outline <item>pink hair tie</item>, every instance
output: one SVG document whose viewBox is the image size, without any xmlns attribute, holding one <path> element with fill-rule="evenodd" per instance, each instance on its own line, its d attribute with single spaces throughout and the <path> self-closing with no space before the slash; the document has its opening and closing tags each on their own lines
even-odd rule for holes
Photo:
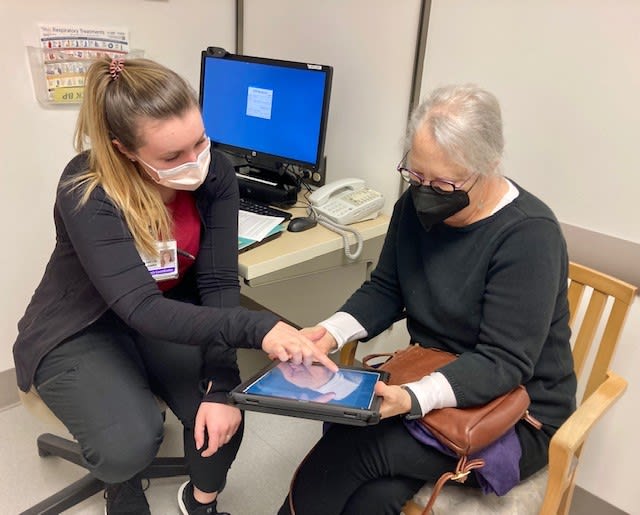
<svg viewBox="0 0 640 515">
<path fill-rule="evenodd" d="M 109 66 L 109 72 L 111 76 L 112 80 L 117 80 L 120 76 L 121 73 L 124 68 L 124 59 L 120 58 L 113 58 Z"/>
</svg>

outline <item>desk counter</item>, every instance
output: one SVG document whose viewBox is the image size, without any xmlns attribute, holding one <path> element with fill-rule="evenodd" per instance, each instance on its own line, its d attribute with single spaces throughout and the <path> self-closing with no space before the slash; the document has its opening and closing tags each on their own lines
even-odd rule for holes
<svg viewBox="0 0 640 515">
<path fill-rule="evenodd" d="M 389 222 L 389 216 L 381 215 L 375 219 L 357 223 L 350 226 L 361 232 L 364 242 L 363 251 L 356 261 L 349 260 L 344 254 L 342 236 L 319 225 L 306 231 L 294 233 L 285 230 L 282 236 L 239 255 L 239 274 L 249 286 L 263 285 L 317 272 L 356 262 L 376 262 Z M 305 208 L 290 208 L 294 217 L 305 216 Z M 351 243 L 355 245 L 355 238 L 349 236 Z"/>
</svg>

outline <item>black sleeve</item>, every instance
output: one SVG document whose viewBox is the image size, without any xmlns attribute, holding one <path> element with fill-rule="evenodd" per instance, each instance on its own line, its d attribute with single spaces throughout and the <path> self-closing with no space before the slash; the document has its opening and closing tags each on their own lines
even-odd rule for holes
<svg viewBox="0 0 640 515">
<path fill-rule="evenodd" d="M 212 151 L 210 173 L 215 178 L 206 183 L 198 193 L 200 197 L 198 204 L 203 204 L 203 232 L 198 257 L 195 264 L 198 290 L 203 305 L 217 307 L 235 307 L 239 305 L 238 255 L 237 239 L 238 235 L 238 218 L 239 198 L 238 185 L 233 166 L 225 156 L 216 151 Z"/>
<path fill-rule="evenodd" d="M 368 335 L 363 341 L 373 338 L 392 325 L 405 308 L 405 304 L 398 278 L 397 269 L 397 233 L 404 202 L 404 197 L 400 198 L 395 207 L 377 265 L 371 276 L 370 281 L 364 283 L 346 302 L 339 310 L 351 314 L 367 331 Z"/>
<path fill-rule="evenodd" d="M 150 275 L 137 251 L 132 237 L 122 215 L 100 187 L 95 188 L 84 205 L 80 205 L 81 188 L 71 189 L 62 182 L 58 192 L 56 207 L 63 221 L 65 230 L 78 258 L 95 288 L 110 308 L 130 327 L 150 339 L 162 339 L 184 344 L 260 348 L 263 337 L 279 321 L 275 315 L 265 312 L 252 312 L 240 307 L 219 307 L 198 306 L 165 298 Z"/>
<path fill-rule="evenodd" d="M 514 226 L 505 237 L 493 256 L 487 276 L 477 344 L 472 352 L 464 352 L 459 359 L 440 369 L 450 383 L 458 401 L 458 407 L 467 407 L 485 403 L 521 384 L 526 384 L 531 378 L 554 321 L 554 314 L 558 298 L 566 293 L 568 261 L 565 242 L 558 224 L 549 219 L 539 218 L 529 218 Z"/>
<path fill-rule="evenodd" d="M 409 413 L 404 416 L 408 420 L 412 420 L 422 418 L 422 411 L 421 406 L 417 397 L 413 391 L 409 388 L 403 385 L 400 386 L 410 395 L 411 401 L 411 407 Z"/>
<path fill-rule="evenodd" d="M 240 383 L 240 377 L 235 366 L 236 376 L 231 376 L 232 367 L 220 367 L 217 369 L 212 369 L 210 375 L 205 378 L 202 382 L 201 389 L 203 392 L 203 402 L 211 402 L 227 404 L 229 399 L 229 392 Z"/>
<path fill-rule="evenodd" d="M 203 227 L 201 242 L 196 265 L 197 285 L 202 305 L 220 308 L 238 307 L 239 303 L 238 258 L 237 242 L 238 228 L 238 211 L 239 197 L 237 180 L 233 166 L 220 152 L 212 151 L 210 174 L 214 179 L 209 179 L 197 193 L 199 207 L 202 211 Z M 228 392 L 241 382 L 237 362 L 237 357 L 235 348 L 215 346 L 208 346 L 204 351 L 203 358 L 202 381 L 203 400 L 211 402 L 226 402 Z"/>
</svg>

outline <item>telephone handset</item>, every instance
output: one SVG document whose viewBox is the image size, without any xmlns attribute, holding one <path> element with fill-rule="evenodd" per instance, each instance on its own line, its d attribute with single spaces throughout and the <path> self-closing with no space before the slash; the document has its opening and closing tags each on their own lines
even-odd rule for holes
<svg viewBox="0 0 640 515">
<path fill-rule="evenodd" d="M 384 204 L 384 197 L 378 192 L 366 187 L 363 180 L 356 178 L 349 178 L 336 181 L 321 187 L 312 193 L 309 200 L 316 214 L 340 225 L 346 225 L 377 217 Z"/>
</svg>

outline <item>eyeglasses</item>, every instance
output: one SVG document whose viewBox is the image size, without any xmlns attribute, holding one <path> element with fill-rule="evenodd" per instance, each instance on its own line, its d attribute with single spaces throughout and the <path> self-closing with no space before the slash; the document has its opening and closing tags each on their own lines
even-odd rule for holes
<svg viewBox="0 0 640 515">
<path fill-rule="evenodd" d="M 397 166 L 397 170 L 401 175 L 403 180 L 413 186 L 427 186 L 437 193 L 444 195 L 447 195 L 461 189 L 476 173 L 471 174 L 459 184 L 455 182 L 445 179 L 435 179 L 427 182 L 422 175 L 404 166 L 403 165 L 408 154 L 405 155 Z"/>
</svg>

